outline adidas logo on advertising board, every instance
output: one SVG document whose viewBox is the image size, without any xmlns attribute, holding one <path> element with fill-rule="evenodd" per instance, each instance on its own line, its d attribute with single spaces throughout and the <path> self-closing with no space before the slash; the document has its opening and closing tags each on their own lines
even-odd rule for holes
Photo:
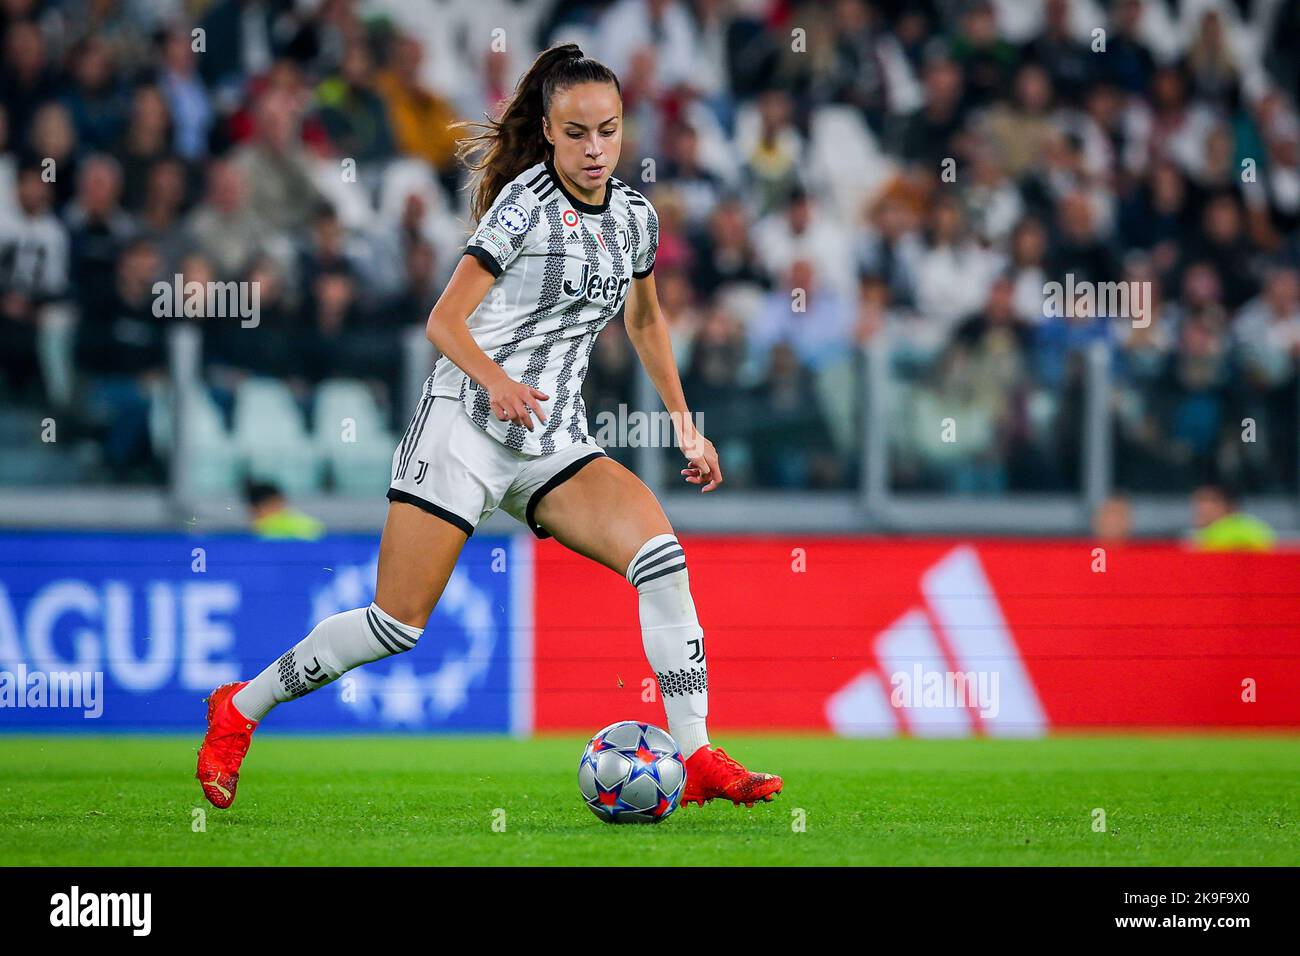
<svg viewBox="0 0 1300 956">
<path fill-rule="evenodd" d="M 980 733 L 996 737 L 1040 736 L 1048 730 L 1047 718 L 989 581 L 973 548 L 961 545 L 921 574 L 921 603 L 907 611 L 871 641 L 877 665 L 867 669 L 830 696 L 824 707 L 829 724 L 842 736 L 890 736 L 903 731 L 920 737 L 960 737 Z"/>
</svg>

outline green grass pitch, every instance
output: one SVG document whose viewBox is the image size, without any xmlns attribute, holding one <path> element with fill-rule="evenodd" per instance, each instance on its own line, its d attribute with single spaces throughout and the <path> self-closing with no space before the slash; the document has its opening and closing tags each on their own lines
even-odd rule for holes
<svg viewBox="0 0 1300 956">
<path fill-rule="evenodd" d="M 660 826 L 611 826 L 600 823 L 579 801 L 575 771 L 584 738 L 288 737 L 262 732 L 245 763 L 238 800 L 230 812 L 207 807 L 192 776 L 197 737 L 0 736 L 0 863 L 11 865 L 533 865 L 696 864 L 721 865 L 1292 865 L 1300 863 L 1300 738 L 1277 736 L 1060 737 L 1041 740 L 853 741 L 816 737 L 722 735 L 720 741 L 749 765 L 782 773 L 787 788 L 775 802 L 748 809 L 718 802 L 679 810 Z M 1094 831 L 1094 809 L 1105 810 L 1105 832 Z M 195 833 L 198 808 L 206 810 L 205 831 Z"/>
</svg>

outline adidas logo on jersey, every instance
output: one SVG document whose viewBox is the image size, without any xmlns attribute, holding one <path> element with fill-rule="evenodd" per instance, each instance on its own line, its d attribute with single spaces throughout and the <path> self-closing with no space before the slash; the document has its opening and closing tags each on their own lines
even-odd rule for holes
<svg viewBox="0 0 1300 956">
<path fill-rule="evenodd" d="M 563 284 L 563 289 L 566 294 L 573 297 L 584 297 L 591 301 L 604 300 L 608 302 L 620 302 L 632 282 L 629 277 L 603 276 L 598 272 L 593 274 L 588 263 L 583 263 L 580 281 L 574 283 L 566 278 Z"/>
<path fill-rule="evenodd" d="M 568 244 L 581 243 L 581 239 L 577 231 L 573 231 L 566 234 L 565 243 Z"/>
</svg>

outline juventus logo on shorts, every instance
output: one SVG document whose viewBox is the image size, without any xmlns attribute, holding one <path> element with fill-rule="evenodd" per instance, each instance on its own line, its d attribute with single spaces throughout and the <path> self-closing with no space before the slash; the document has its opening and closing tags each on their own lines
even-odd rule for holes
<svg viewBox="0 0 1300 956">
<path fill-rule="evenodd" d="M 417 471 L 414 480 L 416 484 L 420 484 L 425 476 L 427 471 L 427 462 L 423 460 L 417 460 Z"/>
<path fill-rule="evenodd" d="M 702 646 L 702 639 L 694 639 L 687 642 L 687 647 L 693 649 L 688 656 L 689 660 L 696 663 L 704 662 L 704 654 Z"/>
</svg>

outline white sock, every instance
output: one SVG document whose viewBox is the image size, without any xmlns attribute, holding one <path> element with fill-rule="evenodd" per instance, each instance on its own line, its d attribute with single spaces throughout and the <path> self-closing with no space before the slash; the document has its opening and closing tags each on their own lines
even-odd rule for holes
<svg viewBox="0 0 1300 956">
<path fill-rule="evenodd" d="M 367 608 L 359 608 L 335 614 L 318 623 L 309 635 L 267 667 L 235 695 L 232 701 L 238 711 L 250 720 L 259 721 L 278 704 L 304 695 L 335 680 L 344 673 L 362 664 L 388 657 L 414 648 L 424 630 L 398 621 L 373 603 Z"/>
<path fill-rule="evenodd" d="M 684 552 L 673 534 L 661 534 L 644 543 L 629 565 L 626 577 L 638 589 L 640 619 L 645 653 L 657 679 L 668 722 L 668 730 L 686 758 L 707 743 L 707 675 L 702 632 L 690 592 Z"/>
</svg>

